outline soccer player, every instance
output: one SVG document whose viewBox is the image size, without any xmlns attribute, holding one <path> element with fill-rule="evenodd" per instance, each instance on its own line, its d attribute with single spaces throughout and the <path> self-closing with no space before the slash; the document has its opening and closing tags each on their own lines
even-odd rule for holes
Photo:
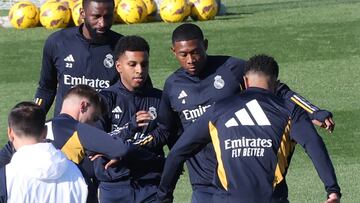
<svg viewBox="0 0 360 203">
<path fill-rule="evenodd" d="M 67 28 L 56 32 L 49 36 L 44 45 L 41 72 L 39 83 L 35 96 L 35 102 L 45 109 L 46 113 L 50 108 L 56 95 L 54 115 L 59 114 L 61 108 L 64 95 L 70 88 L 78 84 L 86 84 L 98 90 L 107 88 L 118 80 L 118 75 L 115 69 L 113 50 L 116 43 L 122 36 L 122 35 L 110 30 L 113 22 L 114 0 L 82 0 L 83 9 L 80 12 L 85 22 L 78 27 Z"/>
<path fill-rule="evenodd" d="M 115 48 L 116 68 L 120 76 L 120 80 L 109 88 L 102 90 L 100 93 L 103 97 L 107 106 L 108 112 L 103 118 L 102 123 L 105 131 L 110 132 L 115 137 L 120 137 L 136 144 L 143 145 L 152 140 L 147 134 L 154 129 L 157 123 L 158 112 L 162 92 L 155 88 L 144 86 L 149 73 L 149 60 L 150 48 L 146 40 L 138 36 L 125 36 L 119 40 Z M 154 162 L 149 165 L 129 157 L 123 158 L 121 164 L 115 167 L 104 170 L 103 162 L 107 163 L 107 159 L 99 159 L 95 161 L 97 178 L 100 180 L 100 202 L 151 202 L 155 200 L 157 189 L 161 176 L 163 164 Z M 160 158 L 164 158 L 163 146 L 159 145 L 160 146 L 149 149 Z"/>
<path fill-rule="evenodd" d="M 172 193 L 181 170 L 182 162 L 194 155 L 212 141 L 216 153 L 217 169 L 214 178 L 214 182 L 219 189 L 213 197 L 213 202 L 244 202 L 249 203 L 272 202 L 272 196 L 275 186 L 281 182 L 285 177 L 288 166 L 288 159 L 292 152 L 288 147 L 294 147 L 295 143 L 302 145 L 312 161 L 325 187 L 328 197 L 327 202 L 339 202 L 341 194 L 332 163 L 327 152 L 325 145 L 315 129 L 305 110 L 287 100 L 282 99 L 275 95 L 278 73 L 278 66 L 274 58 L 263 55 L 253 57 L 246 63 L 244 81 L 246 89 L 241 93 L 216 103 L 201 117 L 193 124 L 186 129 L 168 155 L 158 193 L 161 202 L 172 202 Z"/>
<path fill-rule="evenodd" d="M 21 102 L 12 109 L 8 117 L 8 137 L 17 151 L 13 156 L 10 163 L 0 170 L 0 202 L 16 203 L 21 202 L 25 203 L 36 202 L 72 202 L 85 203 L 87 198 L 87 186 L 81 172 L 75 164 L 66 158 L 64 154 L 50 143 L 42 143 L 46 135 L 45 118 L 45 113 L 39 106 L 32 102 Z"/>
<path fill-rule="evenodd" d="M 209 108 L 215 103 L 225 98 L 239 93 L 243 88 L 243 83 L 244 67 L 245 61 L 231 56 L 223 56 L 209 55 L 206 53 L 208 46 L 208 41 L 204 38 L 202 30 L 196 24 L 186 23 L 180 25 L 173 31 L 172 38 L 172 51 L 181 67 L 168 77 L 165 83 L 160 106 L 159 119 L 160 127 L 167 130 L 172 133 L 180 131 L 187 128 Z M 189 170 L 190 181 L 193 189 L 192 202 L 202 202 L 206 203 L 212 200 L 212 196 L 217 190 L 212 183 L 212 179 L 216 165 L 215 154 L 213 150 L 213 146 L 209 144 L 198 153 L 187 161 L 187 166 Z M 282 85 L 276 93 L 284 98 L 290 99 L 309 108 L 306 108 L 314 119 L 320 120 L 329 130 L 333 130 L 333 122 L 331 118 L 331 113 L 320 109 L 307 102 L 298 95 L 288 89 L 286 85 Z M 287 198 L 287 187 L 285 182 L 279 189 L 279 196 Z M 154 140 L 159 139 L 154 136 Z"/>
<path fill-rule="evenodd" d="M 110 159 L 114 159 L 126 156 L 132 156 L 131 154 L 137 154 L 137 158 L 141 160 L 142 155 L 143 156 L 158 158 L 153 153 L 142 150 L 135 146 L 121 139 L 116 139 L 108 135 L 107 133 L 89 125 L 88 124 L 94 123 L 101 115 L 102 111 L 101 106 L 101 98 L 97 92 L 92 87 L 85 85 L 77 85 L 69 90 L 65 95 L 63 105 L 60 114 L 56 116 L 47 123 L 48 130 L 46 138 L 52 142 L 57 149 L 61 149 L 67 157 L 69 159 L 75 163 L 78 164 L 89 186 L 89 195 L 88 202 L 97 202 L 97 187 L 96 182 L 93 181 L 95 177 L 93 168 L 93 164 L 86 156 L 100 153 L 105 155 Z M 8 143 L 6 148 L 2 150 L 1 157 L 4 153 L 5 149 L 11 149 L 11 143 Z M 14 151 L 9 151 L 4 155 L 11 157 Z"/>
</svg>

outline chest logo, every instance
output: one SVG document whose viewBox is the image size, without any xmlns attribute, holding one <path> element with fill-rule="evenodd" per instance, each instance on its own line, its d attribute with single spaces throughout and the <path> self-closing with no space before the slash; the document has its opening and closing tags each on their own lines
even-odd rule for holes
<svg viewBox="0 0 360 203">
<path fill-rule="evenodd" d="M 66 58 L 64 58 L 65 63 L 65 67 L 68 68 L 72 68 L 73 64 L 75 61 L 72 55 L 73 54 L 69 54 Z"/>
<path fill-rule="evenodd" d="M 103 60 L 103 65 L 107 68 L 112 68 L 114 64 L 113 56 L 111 54 L 107 54 L 105 57 L 104 62 Z"/>
<path fill-rule="evenodd" d="M 216 75 L 214 78 L 214 87 L 217 89 L 222 89 L 224 87 L 225 83 L 221 76 L 220 75 Z"/>
<path fill-rule="evenodd" d="M 151 120 L 155 120 L 157 117 L 157 115 L 156 108 L 152 106 L 150 107 L 149 108 L 148 113 L 150 114 L 151 118 Z"/>
<path fill-rule="evenodd" d="M 118 106 L 116 106 L 112 111 L 112 112 L 114 115 L 115 119 L 120 119 L 120 113 L 122 113 L 123 112 L 121 108 Z"/>
<path fill-rule="evenodd" d="M 180 102 L 183 104 L 185 104 L 186 103 L 185 98 L 188 96 L 184 90 L 182 90 L 179 95 L 178 98 L 179 99 L 183 100 Z"/>
</svg>

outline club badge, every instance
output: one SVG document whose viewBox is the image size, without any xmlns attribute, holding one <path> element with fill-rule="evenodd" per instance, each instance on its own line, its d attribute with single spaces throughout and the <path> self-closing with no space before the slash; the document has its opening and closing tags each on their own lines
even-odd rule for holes
<svg viewBox="0 0 360 203">
<path fill-rule="evenodd" d="M 214 87 L 217 89 L 222 89 L 224 87 L 225 83 L 221 76 L 220 75 L 216 75 L 214 78 Z"/>
<path fill-rule="evenodd" d="M 112 68 L 114 64 L 113 56 L 111 54 L 107 54 L 105 57 L 104 61 L 103 62 L 104 66 L 107 68 Z"/>
<path fill-rule="evenodd" d="M 148 113 L 150 114 L 151 118 L 151 120 L 155 120 L 157 117 L 157 115 L 156 108 L 152 106 L 150 107 L 149 108 Z"/>
</svg>

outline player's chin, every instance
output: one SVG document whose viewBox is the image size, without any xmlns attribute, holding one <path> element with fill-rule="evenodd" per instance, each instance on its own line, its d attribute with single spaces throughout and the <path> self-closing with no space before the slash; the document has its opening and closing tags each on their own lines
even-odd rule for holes
<svg viewBox="0 0 360 203">
<path fill-rule="evenodd" d="M 101 39 L 105 37 L 105 32 L 96 32 L 96 38 Z"/>
<path fill-rule="evenodd" d="M 96 31 L 96 35 L 99 37 L 103 37 L 104 36 L 108 33 L 109 29 L 97 29 Z"/>
<path fill-rule="evenodd" d="M 134 79 L 133 82 L 133 86 L 134 88 L 138 88 L 142 87 L 145 81 L 144 79 Z"/>
<path fill-rule="evenodd" d="M 195 66 L 188 66 L 187 68 L 186 66 L 186 70 L 189 74 L 193 75 L 196 75 L 197 71 L 198 73 L 198 68 Z"/>
<path fill-rule="evenodd" d="M 187 69 L 187 72 L 191 75 L 196 75 L 197 74 L 197 70 L 195 69 Z"/>
</svg>

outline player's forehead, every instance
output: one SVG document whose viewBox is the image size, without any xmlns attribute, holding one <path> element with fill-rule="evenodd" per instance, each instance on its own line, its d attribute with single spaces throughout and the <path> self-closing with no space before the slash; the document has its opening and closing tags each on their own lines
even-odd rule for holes
<svg viewBox="0 0 360 203">
<path fill-rule="evenodd" d="M 96 14 L 105 14 L 112 13 L 113 11 L 113 4 L 110 2 L 102 2 L 90 1 L 84 8 L 84 10 L 85 12 L 93 15 Z"/>
<path fill-rule="evenodd" d="M 148 61 L 149 57 L 149 56 L 148 52 L 144 51 L 130 51 L 126 50 L 122 55 L 121 54 L 119 58 L 120 60 L 129 61 L 134 61 L 139 62 Z"/>
<path fill-rule="evenodd" d="M 194 50 L 199 50 L 204 49 L 203 42 L 202 40 L 198 39 L 190 39 L 192 40 L 187 40 L 175 41 L 173 44 L 173 48 L 175 51 L 176 52 L 190 52 Z"/>
</svg>

